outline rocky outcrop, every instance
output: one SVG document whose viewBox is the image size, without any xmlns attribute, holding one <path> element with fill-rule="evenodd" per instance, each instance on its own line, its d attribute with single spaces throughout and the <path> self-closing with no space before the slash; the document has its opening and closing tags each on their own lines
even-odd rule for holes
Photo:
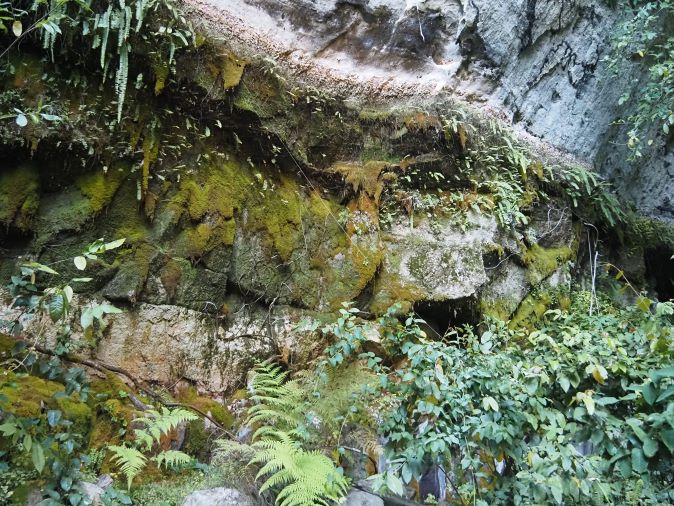
<svg viewBox="0 0 674 506">
<path fill-rule="evenodd" d="M 174 84 L 162 89 L 159 75 L 127 90 L 134 114 L 123 127 L 73 112 L 67 128 L 42 125 L 39 131 L 0 124 L 0 133 L 13 155 L 0 172 L 0 274 L 7 280 L 27 258 L 58 267 L 53 283 L 64 283 L 83 275 L 70 260 L 94 240 L 125 238 L 124 246 L 87 263 L 88 284 L 73 283 L 81 304 L 72 311 L 74 326 L 88 301 L 106 299 L 123 309 L 96 338 L 78 336 L 84 354 L 122 368 L 151 383 L 173 384 L 182 379 L 212 393 L 231 392 L 244 385 L 246 373 L 255 360 L 275 356 L 291 366 L 308 364 L 324 346 L 319 335 L 292 330 L 306 316 L 328 322 L 344 302 L 351 302 L 374 318 L 396 303 L 400 312 L 417 311 L 439 335 L 450 326 L 477 322 L 482 316 L 497 316 L 527 326 L 557 300 L 556 285 L 568 285 L 571 266 L 581 260 L 582 222 L 602 220 L 604 199 L 592 189 L 571 199 L 562 182 L 570 174 L 583 174 L 568 159 L 529 137 L 521 140 L 481 108 L 454 95 L 471 85 L 473 102 L 494 103 L 504 84 L 524 77 L 516 65 L 529 61 L 531 89 L 555 90 L 564 104 L 575 93 L 591 93 L 596 77 L 590 67 L 600 50 L 589 44 L 582 60 L 579 48 L 612 12 L 594 3 L 532 4 L 523 18 L 508 1 L 489 8 L 477 2 L 366 3 L 362 2 L 272 3 L 266 0 L 255 5 L 232 2 L 198 6 L 212 26 L 202 27 L 207 37 L 236 18 L 228 10 L 239 4 L 243 13 L 259 12 L 246 20 L 269 30 L 284 22 L 288 31 L 261 36 L 243 21 L 224 44 L 213 36 L 177 61 Z M 102 110 L 109 105 L 100 94 L 69 96 L 67 67 L 28 57 L 18 70 L 26 80 L 10 79 L 2 84 L 16 96 L 31 95 L 26 83 L 37 79 L 54 105 L 66 110 Z M 344 25 L 353 26 L 307 61 L 279 52 L 272 35 L 300 48 L 301 52 Z M 558 37 L 565 37 L 578 54 L 569 60 L 543 59 L 540 52 Z M 341 56 L 357 61 L 363 81 L 324 71 Z M 401 74 L 387 82 L 373 78 L 392 61 Z M 560 124 L 553 134 L 582 135 L 577 126 Z M 264 46 L 276 61 L 252 56 L 251 50 Z M 526 109 L 544 96 L 533 92 L 518 108 Z M 283 21 L 259 10 L 263 7 L 287 13 Z M 543 114 L 528 127 L 532 132 L 551 117 Z M 55 77 L 46 84 L 39 80 L 48 67 Z M 577 142 L 577 155 L 595 156 Z M 653 268 L 642 262 L 641 277 L 649 276 Z M 359 39 L 364 44 L 359 54 L 350 54 Z M 573 67 L 576 78 L 557 78 Z M 650 227 L 651 236 L 663 236 L 658 228 Z M 67 144 L 67 158 L 59 157 Z"/>
<path fill-rule="evenodd" d="M 629 108 L 618 106 L 619 97 L 640 86 L 643 70 L 628 60 L 617 74 L 603 62 L 610 53 L 610 43 L 622 13 L 602 0 L 508 0 L 495 3 L 489 0 L 455 0 L 447 2 L 434 0 L 354 1 L 331 0 L 287 2 L 279 0 L 237 0 L 224 3 L 216 0 L 191 1 L 212 18 L 211 29 L 229 34 L 243 48 L 260 48 L 306 83 L 327 86 L 338 92 L 368 100 L 407 99 L 423 107 L 432 107 L 442 95 L 458 96 L 505 117 L 525 133 L 593 165 L 601 173 L 610 178 L 624 196 L 633 200 L 642 211 L 660 219 L 674 221 L 673 167 L 674 161 L 671 140 L 651 131 L 657 142 L 637 165 L 628 161 L 630 152 L 625 146 L 625 130 L 613 122 L 630 114 Z"/>
</svg>

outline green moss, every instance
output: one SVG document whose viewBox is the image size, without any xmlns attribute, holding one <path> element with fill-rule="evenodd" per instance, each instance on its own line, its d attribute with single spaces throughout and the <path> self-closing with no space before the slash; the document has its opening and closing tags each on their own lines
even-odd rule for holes
<svg viewBox="0 0 674 506">
<path fill-rule="evenodd" d="M 253 113 L 262 119 L 270 118 L 290 108 L 290 102 L 282 80 L 276 75 L 275 70 L 269 68 L 269 63 L 263 62 L 247 66 L 241 80 L 242 84 L 238 87 L 233 103 L 239 109 Z"/>
<path fill-rule="evenodd" d="M 125 250 L 119 254 L 116 260 L 120 267 L 114 277 L 105 287 L 103 294 L 111 300 L 121 300 L 129 302 L 135 302 L 143 287 L 149 273 L 151 262 L 157 254 L 157 250 L 149 243 L 141 242 L 134 246 L 131 250 Z"/>
<path fill-rule="evenodd" d="M 509 327 L 513 329 L 525 328 L 532 331 L 553 302 L 553 298 L 550 292 L 546 291 L 532 292 L 523 300 L 509 323 Z"/>
<path fill-rule="evenodd" d="M 547 249 L 535 244 L 522 255 L 522 259 L 527 268 L 527 279 L 531 285 L 537 285 L 552 274 L 566 262 L 573 258 L 573 249 L 566 247 L 551 248 Z"/>
<path fill-rule="evenodd" d="M 52 396 L 65 390 L 62 384 L 30 375 L 19 375 L 5 369 L 0 368 L 0 394 L 6 396 L 6 411 L 10 412 L 23 417 L 37 417 L 46 416 L 43 405 L 50 409 L 58 409 L 62 411 L 63 418 L 73 422 L 73 431 L 86 434 L 89 430 L 92 414 L 91 409 L 87 404 L 80 401 L 76 395 L 68 396 L 62 396 L 56 399 Z"/>
<path fill-rule="evenodd" d="M 118 166 L 106 173 L 101 170 L 89 173 L 77 179 L 76 184 L 82 194 L 88 201 L 91 213 L 97 214 L 109 204 L 122 183 L 129 174 L 129 168 L 126 166 Z"/>
<path fill-rule="evenodd" d="M 33 219 L 38 210 L 40 200 L 39 194 L 40 183 L 38 171 L 31 165 L 21 166 L 0 174 L 0 223 L 6 226 L 14 226 L 22 230 L 29 230 L 32 226 Z"/>
<path fill-rule="evenodd" d="M 77 179 L 74 186 L 55 194 L 43 197 L 37 222 L 37 228 L 38 244 L 44 244 L 48 242 L 61 232 L 66 231 L 81 231 L 85 224 L 89 222 L 110 204 L 128 174 L 128 168 L 122 167 L 111 169 L 107 175 L 101 171 L 87 174 Z M 111 219 L 108 223 L 119 226 L 119 221 Z"/>
<path fill-rule="evenodd" d="M 233 415 L 220 403 L 208 397 L 200 396 L 194 387 L 188 387 L 181 390 L 177 396 L 177 398 L 180 402 L 197 408 L 206 413 L 210 413 L 213 418 L 221 425 L 226 428 L 231 428 L 234 421 Z"/>
<path fill-rule="evenodd" d="M 368 109 L 364 109 L 360 111 L 358 116 L 361 121 L 368 123 L 384 122 L 389 120 L 393 118 L 393 114 L 387 110 Z"/>
<path fill-rule="evenodd" d="M 504 297 L 492 299 L 483 296 L 480 300 L 480 314 L 485 317 L 489 317 L 499 319 L 503 321 L 509 321 L 511 317 L 518 307 L 518 301 L 511 297 Z"/>
</svg>

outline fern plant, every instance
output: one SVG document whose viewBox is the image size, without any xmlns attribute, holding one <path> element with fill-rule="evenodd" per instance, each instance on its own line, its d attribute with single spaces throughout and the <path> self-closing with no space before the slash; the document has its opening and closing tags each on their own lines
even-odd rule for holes
<svg viewBox="0 0 674 506">
<path fill-rule="evenodd" d="M 251 425 L 259 425 L 252 438 L 257 439 L 274 434 L 275 432 L 297 434 L 297 427 L 301 424 L 303 415 L 302 410 L 302 402 L 303 392 L 296 380 L 288 380 L 288 373 L 275 364 L 271 363 L 262 363 L 255 368 L 251 381 L 251 386 L 253 393 L 251 397 L 254 405 L 249 409 L 247 423 Z"/>
<path fill-rule="evenodd" d="M 154 461 L 160 468 L 163 464 L 166 468 L 183 466 L 192 461 L 191 457 L 183 452 L 175 450 L 164 450 L 148 459 L 145 453 L 151 452 L 154 446 L 160 442 L 162 436 L 166 435 L 183 423 L 195 420 L 199 417 L 190 411 L 179 408 L 171 410 L 162 407 L 162 411 L 148 410 L 145 416 L 135 419 L 135 423 L 142 424 L 143 428 L 135 429 L 135 439 L 132 445 L 111 445 L 107 447 L 113 454 L 113 461 L 127 478 L 127 487 L 130 488 L 134 478 L 138 475 L 147 464 L 148 460 Z"/>
<path fill-rule="evenodd" d="M 255 479 L 266 478 L 260 489 L 260 493 L 270 490 L 276 491 L 276 505 L 281 506 L 302 506 L 327 505 L 344 497 L 349 487 L 349 481 L 331 459 L 319 451 L 305 449 L 302 443 L 306 440 L 303 422 L 308 403 L 304 400 L 305 392 L 296 380 L 288 380 L 288 374 L 275 364 L 263 362 L 254 369 L 250 384 L 253 392 L 251 398 L 254 404 L 249 410 L 247 424 L 259 426 L 252 436 L 253 442 L 249 447 L 252 456 L 249 460 L 249 465 L 262 465 Z M 225 455 L 232 447 L 228 444 L 220 444 L 220 453 Z"/>
<path fill-rule="evenodd" d="M 318 451 L 305 451 L 289 434 L 276 431 L 277 439 L 264 438 L 253 443 L 253 447 L 256 451 L 255 456 L 251 459 L 250 464 L 263 464 L 255 479 L 268 476 L 260 490 L 260 494 L 269 489 L 280 489 L 276 497 L 276 504 L 280 506 L 299 506 L 328 505 L 330 501 L 339 501 L 348 491 L 349 481 L 327 456 Z"/>
</svg>

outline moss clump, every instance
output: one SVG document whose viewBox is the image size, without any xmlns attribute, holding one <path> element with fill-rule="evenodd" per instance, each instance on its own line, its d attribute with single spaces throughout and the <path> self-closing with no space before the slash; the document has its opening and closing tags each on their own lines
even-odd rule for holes
<svg viewBox="0 0 674 506">
<path fill-rule="evenodd" d="M 233 415 L 220 403 L 208 397 L 200 396 L 195 387 L 188 387 L 183 389 L 178 393 L 177 398 L 180 402 L 196 408 L 206 413 L 210 413 L 213 419 L 225 428 L 231 428 L 234 421 Z"/>
<path fill-rule="evenodd" d="M 357 193 L 362 190 L 369 196 L 374 198 L 377 204 L 384 188 L 384 184 L 380 176 L 389 163 L 385 161 L 369 161 L 363 164 L 353 163 L 340 163 L 333 166 L 332 170 L 344 176 L 346 182 L 352 186 L 353 191 Z"/>
<path fill-rule="evenodd" d="M 283 83 L 281 79 L 269 65 L 266 61 L 253 65 L 249 65 L 241 78 L 242 85 L 238 87 L 233 103 L 239 109 L 253 113 L 262 119 L 268 119 L 290 108 L 290 102 Z"/>
<path fill-rule="evenodd" d="M 553 296 L 548 290 L 543 291 L 537 291 L 530 294 L 523 300 L 509 323 L 509 327 L 512 329 L 524 328 L 532 331 L 553 302 Z"/>
<path fill-rule="evenodd" d="M 84 175 L 77 179 L 76 184 L 82 194 L 88 201 L 90 209 L 93 214 L 97 214 L 109 204 L 122 183 L 128 175 L 130 169 L 126 166 L 118 166 L 106 173 L 100 170 Z"/>
<path fill-rule="evenodd" d="M 30 229 L 39 206 L 39 175 L 37 171 L 31 164 L 27 166 L 20 166 L 7 172 L 0 174 L 0 222 L 6 226 L 14 226 L 21 230 L 25 231 Z"/>
<path fill-rule="evenodd" d="M 511 317 L 518 307 L 518 303 L 517 300 L 511 297 L 501 297 L 493 299 L 489 299 L 483 296 L 480 300 L 480 314 L 485 317 L 489 317 L 505 321 L 509 321 Z"/>
<path fill-rule="evenodd" d="M 0 368 L 0 394 L 6 396 L 5 410 L 18 416 L 27 417 L 39 417 L 46 416 L 45 406 L 49 409 L 59 409 L 62 413 L 63 418 L 73 422 L 73 431 L 86 434 L 89 430 L 92 414 L 90 407 L 78 399 L 77 395 L 54 397 L 57 393 L 64 392 L 65 388 L 62 384 L 30 375 L 19 375 L 5 369 Z"/>
<path fill-rule="evenodd" d="M 523 253 L 522 260 L 527 268 L 527 279 L 531 285 L 535 286 L 551 275 L 566 262 L 572 259 L 573 255 L 573 249 L 566 247 L 560 247 L 547 249 L 535 244 Z"/>
<path fill-rule="evenodd" d="M 128 177 L 128 168 L 124 166 L 111 169 L 106 175 L 103 171 L 93 172 L 82 176 L 75 181 L 75 185 L 59 193 L 43 197 L 37 222 L 37 228 L 38 244 L 46 243 L 61 232 L 66 230 L 81 231 L 84 226 L 110 204 L 123 182 Z M 111 225 L 118 226 L 119 220 L 108 220 Z"/>
<path fill-rule="evenodd" d="M 264 232 L 265 238 L 263 242 L 267 248 L 273 248 L 285 263 L 289 261 L 292 253 L 299 245 L 298 236 L 301 227 L 302 217 L 305 212 L 300 188 L 296 181 L 286 177 L 281 177 L 278 186 L 273 193 L 262 198 L 258 205 L 254 205 L 249 208 L 249 219 L 246 228 L 258 232 Z"/>
<path fill-rule="evenodd" d="M 120 300 L 135 303 L 144 285 L 150 270 L 150 266 L 152 261 L 158 253 L 154 247 L 149 243 L 141 242 L 136 245 L 130 250 L 126 250 L 118 255 L 116 262 L 120 265 L 119 269 L 114 277 L 106 286 L 103 293 L 109 300 Z"/>
<path fill-rule="evenodd" d="M 361 121 L 368 123 L 385 122 L 391 119 L 394 115 L 388 110 L 364 109 L 360 111 L 358 116 Z"/>
</svg>

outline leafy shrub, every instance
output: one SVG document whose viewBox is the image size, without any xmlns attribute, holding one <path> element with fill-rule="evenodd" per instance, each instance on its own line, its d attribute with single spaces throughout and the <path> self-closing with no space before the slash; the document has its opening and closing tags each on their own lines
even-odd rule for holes
<svg viewBox="0 0 674 506">
<path fill-rule="evenodd" d="M 482 333 L 470 328 L 455 332 L 451 341 L 430 341 L 412 317 L 400 323 L 395 306 L 378 322 L 383 336 L 379 353 L 362 351 L 371 322 L 357 322 L 357 310 L 352 310 L 324 332 L 338 337 L 328 354 L 332 365 L 357 356 L 379 375 L 381 397 L 395 400 L 392 409 L 383 408 L 380 433 L 389 441 L 386 451 L 391 468 L 375 478 L 379 486 L 402 493 L 403 484 L 422 477 L 432 464 L 444 470 L 454 501 L 481 504 L 603 504 L 624 501 L 625 497 L 637 497 L 641 504 L 664 504 L 674 500 L 668 485 L 674 477 L 674 348 L 673 303 L 659 303 L 653 313 L 649 308 L 609 309 L 589 317 L 585 297 L 577 297 L 570 311 L 548 311 L 541 329 L 529 334 L 509 329 L 505 322 L 489 322 Z"/>
<path fill-rule="evenodd" d="M 636 112 L 624 119 L 629 127 L 627 143 L 635 157 L 641 157 L 644 146 L 644 136 L 652 125 L 658 125 L 666 136 L 674 126 L 674 35 L 668 30 L 674 19 L 674 0 L 625 0 L 621 2 L 624 9 L 632 10 L 633 14 L 622 25 L 612 40 L 613 54 L 608 60 L 611 67 L 619 71 L 625 57 L 637 57 L 647 65 L 648 77 L 645 83 L 632 95 L 626 93 L 620 99 L 621 104 L 631 102 L 635 104 Z M 650 145 L 654 139 L 648 139 L 645 145 Z"/>
</svg>

